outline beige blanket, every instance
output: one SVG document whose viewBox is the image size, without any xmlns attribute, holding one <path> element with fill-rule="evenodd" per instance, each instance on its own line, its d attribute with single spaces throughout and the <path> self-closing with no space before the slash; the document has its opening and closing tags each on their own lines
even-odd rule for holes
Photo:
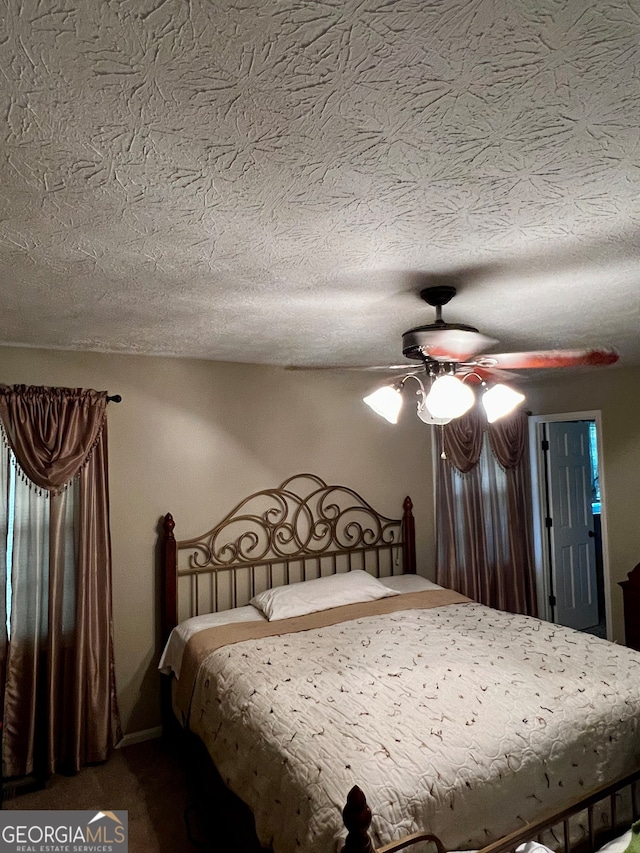
<svg viewBox="0 0 640 853">
<path fill-rule="evenodd" d="M 640 766 L 640 652 L 540 620 L 469 603 L 423 609 L 414 608 L 229 646 L 209 656 L 200 668 L 191 705 L 190 728 L 202 739 L 223 781 L 251 807 L 260 841 L 278 853 L 329 853 L 344 835 L 341 814 L 349 790 L 356 783 L 365 791 L 373 813 L 372 832 L 375 847 L 422 828 L 439 836 L 447 850 L 474 850 L 571 800 Z M 407 599 L 388 599 L 405 608 Z"/>
<path fill-rule="evenodd" d="M 447 589 L 435 589 L 399 595 L 368 602 L 346 605 L 302 616 L 268 622 L 246 622 L 205 629 L 193 635 L 185 648 L 176 697 L 177 705 L 183 720 L 187 720 L 196 677 L 201 664 L 208 656 L 221 647 L 249 640 L 322 628 L 343 622 L 406 610 L 431 608 L 454 604 L 469 602 L 468 598 L 457 592 Z"/>
</svg>

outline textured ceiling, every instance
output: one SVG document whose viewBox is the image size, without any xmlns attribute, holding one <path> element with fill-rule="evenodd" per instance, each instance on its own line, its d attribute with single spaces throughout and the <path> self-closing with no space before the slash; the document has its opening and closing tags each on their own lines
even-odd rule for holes
<svg viewBox="0 0 640 853">
<path fill-rule="evenodd" d="M 434 312 L 415 295 L 430 280 L 455 282 L 460 293 L 445 311 L 445 320 L 470 323 L 500 342 L 498 350 L 615 344 L 624 364 L 640 364 L 640 2 L 620 0 L 219 0 L 4 0 L 0 48 L 2 136 L 0 155 L 0 344 L 172 355 L 275 364 L 398 363 L 403 330 L 433 320 Z"/>
</svg>

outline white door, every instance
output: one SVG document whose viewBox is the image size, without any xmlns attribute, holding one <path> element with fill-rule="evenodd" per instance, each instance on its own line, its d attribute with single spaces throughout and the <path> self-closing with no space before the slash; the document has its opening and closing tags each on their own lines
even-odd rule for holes
<svg viewBox="0 0 640 853">
<path fill-rule="evenodd" d="M 570 628 L 583 629 L 597 625 L 599 620 L 594 529 L 592 506 L 592 471 L 590 450 L 589 423 L 585 421 L 551 422 L 547 424 L 548 436 L 547 470 L 549 494 L 550 528 L 552 595 L 555 600 L 555 621 Z"/>
</svg>

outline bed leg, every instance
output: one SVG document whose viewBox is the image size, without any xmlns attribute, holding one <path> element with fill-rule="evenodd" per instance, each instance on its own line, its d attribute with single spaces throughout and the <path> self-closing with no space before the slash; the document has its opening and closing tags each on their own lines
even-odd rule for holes
<svg viewBox="0 0 640 853">
<path fill-rule="evenodd" d="M 371 811 L 368 807 L 364 793 L 358 786 L 354 786 L 348 794 L 347 802 L 343 811 L 343 820 L 348 833 L 342 853 L 375 853 L 368 831 L 371 823 Z"/>
</svg>

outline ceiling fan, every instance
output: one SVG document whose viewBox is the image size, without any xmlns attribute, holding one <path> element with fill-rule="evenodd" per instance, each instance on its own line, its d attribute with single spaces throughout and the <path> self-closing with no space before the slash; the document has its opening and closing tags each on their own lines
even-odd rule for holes
<svg viewBox="0 0 640 853">
<path fill-rule="evenodd" d="M 418 414 L 424 422 L 442 424 L 466 413 L 477 400 L 470 385 L 483 385 L 482 401 L 490 422 L 509 413 L 524 399 L 524 395 L 503 384 L 502 380 L 513 377 L 512 370 L 585 366 L 611 365 L 618 360 L 617 352 L 612 347 L 503 353 L 484 353 L 498 342 L 482 334 L 475 327 L 444 322 L 441 309 L 456 295 L 456 288 L 448 285 L 426 287 L 419 293 L 422 299 L 436 309 L 436 322 L 407 330 L 402 337 L 403 354 L 409 359 L 422 362 L 420 368 L 413 369 L 408 364 L 387 366 L 388 371 L 404 370 L 405 376 L 392 386 L 387 385 L 363 399 L 369 406 L 395 424 L 401 405 L 401 391 L 410 377 L 418 380 Z M 425 370 L 432 387 L 427 391 L 419 377 Z"/>
<path fill-rule="evenodd" d="M 614 364 L 618 359 L 618 354 L 611 347 L 573 350 L 547 350 L 527 352 L 477 355 L 484 349 L 493 346 L 497 341 L 481 334 L 476 328 L 466 325 L 445 323 L 442 318 L 442 306 L 447 304 L 456 294 L 456 288 L 447 284 L 424 288 L 420 293 L 421 298 L 436 309 L 435 323 L 414 328 L 403 333 L 403 353 L 407 358 L 420 360 L 428 365 L 432 362 L 443 362 L 455 364 L 455 373 L 474 372 L 482 375 L 491 375 L 492 370 L 501 369 L 509 370 L 539 368 L 605 365 Z"/>
</svg>

